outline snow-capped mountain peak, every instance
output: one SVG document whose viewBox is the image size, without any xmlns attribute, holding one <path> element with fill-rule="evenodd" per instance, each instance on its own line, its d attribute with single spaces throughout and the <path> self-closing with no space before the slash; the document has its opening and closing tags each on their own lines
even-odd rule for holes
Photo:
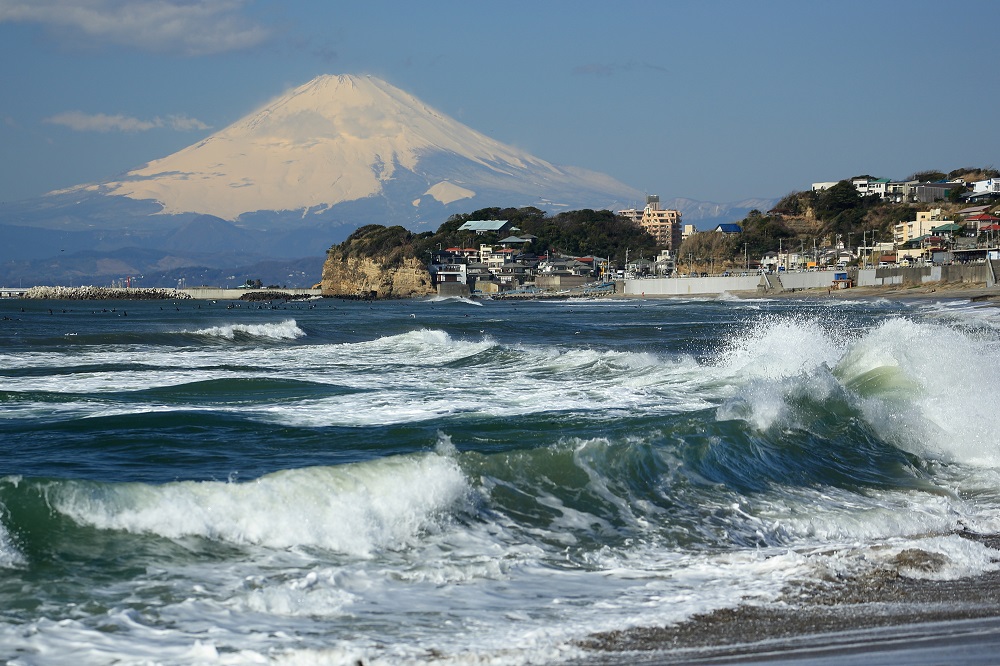
<svg viewBox="0 0 1000 666">
<path fill-rule="evenodd" d="M 109 194 L 160 202 L 164 213 L 199 212 L 231 220 L 255 211 L 298 211 L 318 213 L 337 205 L 387 193 L 391 182 L 405 180 L 408 188 L 400 193 L 416 208 L 425 196 L 442 204 L 473 198 L 484 191 L 513 193 L 529 205 L 534 199 L 582 196 L 582 201 L 565 200 L 570 207 L 595 207 L 594 199 L 605 198 L 606 205 L 634 196 L 633 190 L 601 174 L 561 168 L 494 140 L 425 105 L 415 97 L 373 76 L 322 76 L 288 92 L 262 108 L 196 144 L 133 171 L 102 189 Z"/>
</svg>

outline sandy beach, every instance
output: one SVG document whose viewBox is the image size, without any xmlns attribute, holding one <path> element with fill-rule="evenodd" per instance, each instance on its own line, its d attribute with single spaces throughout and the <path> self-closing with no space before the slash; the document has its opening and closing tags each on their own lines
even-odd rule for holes
<svg viewBox="0 0 1000 666">
<path fill-rule="evenodd" d="M 983 576 L 949 581 L 917 580 L 892 574 L 876 575 L 860 580 L 833 581 L 821 588 L 789 591 L 788 597 L 772 604 L 746 606 L 698 616 L 678 625 L 599 634 L 583 644 L 595 654 L 588 664 L 794 664 L 821 666 L 846 663 L 871 665 L 996 664 L 1000 641 L 1000 572 Z M 1000 539 L 964 535 L 996 547 Z M 923 564 L 932 569 L 936 564 L 929 560 Z"/>
</svg>

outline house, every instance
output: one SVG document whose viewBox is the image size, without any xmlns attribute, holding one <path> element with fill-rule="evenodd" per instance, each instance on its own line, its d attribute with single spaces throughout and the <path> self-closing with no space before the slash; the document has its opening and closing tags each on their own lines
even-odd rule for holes
<svg viewBox="0 0 1000 666">
<path fill-rule="evenodd" d="M 921 183 L 915 179 L 910 181 L 890 181 L 886 186 L 886 190 L 885 197 L 896 203 L 910 202 L 915 199 L 915 189 Z"/>
<path fill-rule="evenodd" d="M 741 234 L 742 232 L 740 225 L 733 223 L 725 223 L 717 225 L 714 231 L 719 232 L 725 234 Z"/>
<path fill-rule="evenodd" d="M 514 236 L 512 235 L 498 241 L 500 244 L 505 246 L 510 245 L 522 245 L 531 242 L 532 238 L 533 239 L 537 237 L 527 238 L 520 236 Z"/>
<path fill-rule="evenodd" d="M 972 191 L 977 194 L 986 193 L 991 193 L 1000 195 L 1000 178 L 991 178 L 980 181 L 976 181 L 972 183 Z"/>
<path fill-rule="evenodd" d="M 984 213 L 988 213 L 991 206 L 989 205 L 981 205 L 967 208 L 961 210 L 956 213 L 964 218 L 966 218 Z"/>
<path fill-rule="evenodd" d="M 963 226 L 953 223 L 949 223 L 931 228 L 931 233 L 937 236 L 952 236 L 962 230 Z"/>
<path fill-rule="evenodd" d="M 924 183 L 914 187 L 914 194 L 916 201 L 923 203 L 932 203 L 939 200 L 948 199 L 952 191 L 957 187 L 961 187 L 961 185 L 953 183 Z"/>
<path fill-rule="evenodd" d="M 459 227 L 458 231 L 471 231 L 479 235 L 487 233 L 508 233 L 513 228 L 513 224 L 507 220 L 478 220 L 476 221 L 467 221 Z"/>
<path fill-rule="evenodd" d="M 432 264 L 428 267 L 432 278 L 433 284 L 451 283 L 468 284 L 467 264 L 462 263 L 454 264 Z"/>
<path fill-rule="evenodd" d="M 886 195 L 887 187 L 890 181 L 884 178 L 875 178 L 866 175 L 852 178 L 851 183 L 862 196 L 877 196 L 883 199 Z"/>
<path fill-rule="evenodd" d="M 987 227 L 994 226 L 1000 221 L 1000 218 L 984 212 L 982 213 L 965 218 L 967 222 L 975 225 L 975 229 L 979 232 L 985 231 Z"/>
</svg>

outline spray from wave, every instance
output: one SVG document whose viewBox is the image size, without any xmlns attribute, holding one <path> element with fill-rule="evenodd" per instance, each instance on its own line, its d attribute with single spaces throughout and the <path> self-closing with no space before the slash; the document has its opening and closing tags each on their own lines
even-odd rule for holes
<svg viewBox="0 0 1000 666">
<path fill-rule="evenodd" d="M 233 324 L 213 327 L 191 331 L 185 331 L 193 334 L 230 340 L 245 339 L 258 339 L 289 340 L 296 339 L 307 335 L 297 324 L 295 320 L 286 320 L 281 322 L 261 324 Z"/>
<path fill-rule="evenodd" d="M 25 562 L 21 553 L 17 548 L 4 525 L 0 524 L 0 569 L 8 569 L 22 566 Z"/>
<path fill-rule="evenodd" d="M 803 427 L 801 408 L 803 398 L 826 405 L 832 413 L 840 413 L 846 418 L 862 417 L 884 441 L 922 457 L 989 467 L 1000 466 L 1000 410 L 995 409 L 996 387 L 1000 385 L 1000 358 L 994 338 L 943 324 L 917 322 L 903 316 L 886 320 L 859 334 L 842 331 L 835 322 L 790 318 L 764 319 L 734 339 L 718 358 L 715 368 L 733 384 L 733 393 L 719 409 L 718 419 L 743 418 L 759 429 Z"/>
</svg>

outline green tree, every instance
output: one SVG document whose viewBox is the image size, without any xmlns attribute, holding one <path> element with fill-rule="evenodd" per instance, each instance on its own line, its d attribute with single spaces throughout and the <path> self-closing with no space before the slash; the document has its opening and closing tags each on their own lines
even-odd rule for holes
<svg viewBox="0 0 1000 666">
<path fill-rule="evenodd" d="M 816 204 L 816 213 L 818 218 L 824 222 L 830 220 L 845 211 L 863 207 L 863 198 L 851 182 L 847 180 L 843 180 L 818 194 Z"/>
<path fill-rule="evenodd" d="M 932 170 L 927 170 L 925 171 L 917 172 L 909 176 L 907 180 L 925 182 L 935 182 L 947 179 L 947 175 L 943 172 Z"/>
</svg>

